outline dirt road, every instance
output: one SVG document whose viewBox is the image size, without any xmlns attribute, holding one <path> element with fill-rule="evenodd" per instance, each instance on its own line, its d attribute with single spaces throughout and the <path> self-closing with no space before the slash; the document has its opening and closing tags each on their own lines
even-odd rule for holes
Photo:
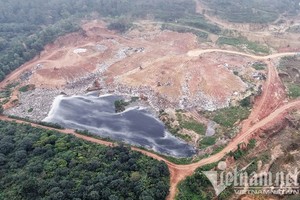
<svg viewBox="0 0 300 200">
<path fill-rule="evenodd" d="M 285 105 L 279 108 L 272 113 L 267 117 L 257 123 L 253 126 L 247 131 L 241 134 L 240 134 L 232 141 L 220 152 L 208 158 L 203 159 L 196 163 L 191 164 L 187 165 L 177 165 L 176 164 L 175 169 L 172 169 L 173 166 L 169 166 L 171 172 L 172 174 L 172 170 L 175 170 L 177 174 L 172 175 L 171 178 L 171 183 L 170 194 L 168 198 L 170 200 L 174 199 L 175 198 L 177 186 L 179 182 L 183 180 L 188 176 L 192 175 L 195 170 L 200 167 L 211 163 L 217 162 L 223 158 L 228 153 L 237 149 L 237 148 L 240 143 L 247 142 L 252 136 L 255 133 L 265 126 L 275 121 L 290 110 L 295 109 L 295 108 L 300 109 L 300 100 L 297 101 L 293 102 L 292 102 Z"/>
<path fill-rule="evenodd" d="M 131 148 L 132 150 L 140 152 L 148 156 L 160 161 L 164 161 L 168 166 L 171 174 L 171 184 L 170 193 L 168 197 L 169 200 L 173 200 L 175 198 L 177 186 L 179 182 L 183 180 L 188 176 L 192 175 L 195 170 L 200 167 L 208 164 L 216 162 L 220 160 L 231 151 L 234 151 L 240 143 L 245 142 L 255 133 L 262 128 L 284 114 L 293 109 L 300 109 L 300 100 L 296 100 L 298 101 L 291 102 L 287 104 L 282 106 L 265 118 L 257 123 L 253 126 L 247 131 L 237 137 L 226 147 L 220 152 L 208 158 L 199 161 L 199 162 L 187 165 L 178 165 L 171 162 L 156 154 L 134 147 Z M 91 137 L 78 134 L 73 130 L 67 129 L 63 130 L 59 130 L 52 128 L 39 125 L 33 123 L 29 123 L 30 124 L 35 127 L 44 128 L 49 130 L 53 130 L 61 132 L 61 133 L 73 135 L 78 138 L 91 142 L 107 146 L 114 146 L 114 143 L 105 141 Z M 9 121 L 14 121 L 18 123 L 28 123 L 20 120 L 12 119 L 5 116 L 0 116 L 0 120 Z"/>
<path fill-rule="evenodd" d="M 245 142 L 254 134 L 267 125 L 275 122 L 290 110 L 295 108 L 300 109 L 300 100 L 288 103 L 284 105 L 281 102 L 281 98 L 275 103 L 276 107 L 268 109 L 268 112 L 263 111 L 267 115 L 261 117 L 261 110 L 263 110 L 274 102 L 274 99 L 272 95 L 277 88 L 278 76 L 276 69 L 272 63 L 267 60 L 274 58 L 285 56 L 292 56 L 297 55 L 297 52 L 279 53 L 266 56 L 259 56 L 233 51 L 218 49 L 195 49 L 187 53 L 187 56 L 192 57 L 196 57 L 206 53 L 218 52 L 245 56 L 259 60 L 263 60 L 268 62 L 268 78 L 264 85 L 263 93 L 261 96 L 260 100 L 255 106 L 251 115 L 250 116 L 249 121 L 254 121 L 251 119 L 258 119 L 258 121 L 253 124 L 249 123 L 246 129 L 242 129 L 241 133 L 238 134 L 236 138 L 231 141 L 222 151 L 208 158 L 199 161 L 199 162 L 187 165 L 178 165 L 171 162 L 158 155 L 132 146 L 132 150 L 140 152 L 148 156 L 158 160 L 163 161 L 168 165 L 171 175 L 171 184 L 170 193 L 168 197 L 169 200 L 174 200 L 178 183 L 183 180 L 188 176 L 192 175 L 197 168 L 207 164 L 216 162 L 223 158 L 228 152 L 235 150 L 240 143 Z M 105 141 L 91 137 L 78 134 L 73 130 L 65 129 L 67 130 L 57 130 L 53 128 L 46 127 L 32 123 L 30 124 L 35 127 L 45 128 L 51 130 L 55 130 L 65 134 L 69 134 L 81 139 L 103 145 L 108 146 L 113 146 L 115 143 Z M 24 72 L 24 68 L 19 68 L 0 84 L 2 88 L 8 79 L 12 79 Z M 28 123 L 23 121 L 11 119 L 4 116 L 0 116 L 0 120 L 11 121 L 15 121 L 18 123 Z"/>
<path fill-rule="evenodd" d="M 188 52 L 187 55 L 191 57 L 197 57 L 203 54 L 208 53 L 218 52 L 231 54 L 240 55 L 248 57 L 259 60 L 264 60 L 281 57 L 288 56 L 293 56 L 297 55 L 297 52 L 292 52 L 278 53 L 265 56 L 259 56 L 245 53 L 234 51 L 219 49 L 204 49 L 206 50 L 200 49 L 196 49 Z"/>
</svg>

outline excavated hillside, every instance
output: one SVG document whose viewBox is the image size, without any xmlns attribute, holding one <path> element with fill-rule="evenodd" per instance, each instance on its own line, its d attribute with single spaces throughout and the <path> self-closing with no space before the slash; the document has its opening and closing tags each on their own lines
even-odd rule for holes
<svg viewBox="0 0 300 200">
<path fill-rule="evenodd" d="M 2 82 L 2 87 L 11 82 L 19 82 L 23 85 L 34 84 L 36 89 L 58 89 L 63 92 L 65 88 L 76 88 L 94 84 L 92 89 L 101 89 L 102 93 L 118 93 L 142 96 L 147 99 L 154 108 L 159 109 L 170 107 L 177 108 L 196 108 L 211 110 L 228 106 L 232 99 L 242 99 L 249 86 L 245 83 L 233 72 L 233 68 L 252 74 L 249 65 L 256 60 L 244 56 L 219 53 L 208 53 L 198 56 L 189 56 L 188 52 L 199 47 L 200 43 L 196 36 L 190 33 L 180 33 L 169 31 L 162 31 L 160 27 L 146 21 L 140 23 L 127 33 L 122 35 L 107 29 L 104 22 L 92 21 L 83 24 L 82 31 L 61 37 L 52 44 L 46 46 L 44 51 L 38 57 L 24 65 Z"/>
</svg>

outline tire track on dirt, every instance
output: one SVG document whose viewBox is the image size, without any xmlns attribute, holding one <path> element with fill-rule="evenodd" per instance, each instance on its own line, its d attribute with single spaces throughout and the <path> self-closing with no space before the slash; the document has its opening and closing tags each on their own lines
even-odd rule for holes
<svg viewBox="0 0 300 200">
<path fill-rule="evenodd" d="M 255 133 L 268 124 L 271 123 L 279 117 L 286 113 L 290 110 L 295 108 L 300 109 L 300 100 L 298 100 L 293 102 L 286 104 L 277 109 L 267 117 L 257 123 L 253 126 L 247 131 L 237 137 L 227 146 L 220 152 L 208 158 L 203 159 L 195 163 L 186 165 L 181 165 L 175 164 L 156 154 L 136 147 L 131 147 L 132 151 L 137 151 L 143 154 L 153 158 L 157 160 L 165 162 L 168 166 L 170 173 L 171 184 L 170 185 L 170 193 L 167 199 L 172 200 L 175 198 L 178 183 L 183 180 L 188 176 L 192 175 L 196 169 L 202 166 L 219 161 L 231 151 L 234 151 L 240 143 L 245 142 Z M 54 128 L 47 127 L 33 123 L 26 122 L 21 120 L 12 119 L 5 116 L 0 116 L 0 120 L 21 123 L 29 124 L 34 127 L 41 128 L 49 130 L 57 131 L 64 134 L 72 135 L 78 138 L 91 142 L 107 146 L 112 147 L 117 144 L 113 142 L 108 142 L 88 136 L 82 135 L 77 133 L 73 130 L 67 129 L 63 130 L 59 130 Z"/>
<path fill-rule="evenodd" d="M 276 109 L 270 114 L 253 125 L 247 131 L 243 131 L 235 138 L 220 152 L 214 155 L 195 163 L 186 165 L 179 165 L 175 164 L 156 154 L 136 147 L 131 147 L 132 150 L 140 152 L 159 161 L 163 161 L 167 164 L 170 171 L 170 193 L 167 199 L 171 200 L 175 198 L 176 194 L 177 188 L 178 183 L 183 180 L 188 176 L 192 175 L 196 169 L 207 164 L 213 163 L 218 161 L 222 159 L 228 152 L 233 151 L 237 148 L 238 144 L 245 142 L 255 133 L 265 126 L 275 121 L 290 110 L 294 108 L 300 109 L 300 100 L 296 100 L 296 101 L 288 103 Z M 216 49 L 207 49 L 205 50 L 198 49 L 187 52 L 188 57 L 195 57 L 206 53 L 219 52 L 240 55 L 249 57 L 260 60 L 264 60 L 274 58 L 285 56 L 292 56 L 298 54 L 293 52 L 283 53 L 274 54 L 266 56 L 257 56 L 244 53 L 226 50 Z M 9 121 L 14 121 L 18 123 L 25 123 L 30 124 L 34 127 L 45 128 L 43 129 L 54 130 L 66 134 L 73 135 L 78 138 L 91 142 L 107 146 L 114 146 L 116 143 L 105 141 L 88 136 L 83 135 L 75 133 L 75 131 L 70 129 L 60 130 L 31 123 L 26 122 L 19 120 L 11 119 L 5 116 L 0 116 L 0 120 Z M 265 84 L 265 88 L 268 88 L 273 82 L 273 77 L 277 77 L 277 72 L 273 65 L 268 64 L 269 71 L 268 80 Z M 266 102 L 268 95 L 268 89 L 263 92 L 263 97 L 258 107 L 262 107 Z M 22 69 L 20 68 L 8 77 L 11 78 L 21 73 Z M 4 87 L 5 81 L 0 83 L 0 87 Z"/>
</svg>

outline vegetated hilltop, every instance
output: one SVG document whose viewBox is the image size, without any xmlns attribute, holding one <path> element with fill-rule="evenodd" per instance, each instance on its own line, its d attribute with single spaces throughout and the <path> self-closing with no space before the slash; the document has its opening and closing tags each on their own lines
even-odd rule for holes
<svg viewBox="0 0 300 200">
<path fill-rule="evenodd" d="M 279 16 L 283 14 L 292 16 L 298 14 L 300 9 L 299 0 L 284 0 L 286 1 L 278 0 L 240 0 L 236 1 L 226 0 L 201 0 L 202 3 L 208 6 L 209 10 L 207 10 L 210 14 L 219 16 L 221 18 L 230 21 L 228 22 L 241 23 L 267 23 L 272 22 L 279 18 Z"/>
<path fill-rule="evenodd" d="M 84 141 L 71 136 L 64 136 L 56 132 L 19 124 L 8 122 L 0 121 L 0 172 L 1 176 L 0 183 L 0 199 L 67 199 L 103 199 L 107 200 L 116 199 L 153 199 L 160 200 L 165 199 L 169 191 L 169 172 L 166 164 L 145 156 L 137 152 L 133 152 L 126 147 L 120 146 L 111 148 L 102 146 Z"/>
</svg>

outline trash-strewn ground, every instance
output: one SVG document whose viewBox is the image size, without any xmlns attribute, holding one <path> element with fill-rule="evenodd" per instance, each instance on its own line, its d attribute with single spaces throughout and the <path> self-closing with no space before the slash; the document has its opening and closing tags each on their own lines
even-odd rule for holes
<svg viewBox="0 0 300 200">
<path fill-rule="evenodd" d="M 201 45 L 196 36 L 190 33 L 178 33 L 170 31 L 161 31 L 159 26 L 145 22 L 140 23 L 130 31 L 123 35 L 108 30 L 103 22 L 91 21 L 83 25 L 83 31 L 66 35 L 47 46 L 40 56 L 22 66 L 7 78 L 4 84 L 11 82 L 21 82 L 20 86 L 30 84 L 35 85 L 36 90 L 19 94 L 17 106 L 7 111 L 8 114 L 15 114 L 21 116 L 28 116 L 35 119 L 41 119 L 49 109 L 55 96 L 63 92 L 69 95 L 83 93 L 87 88 L 100 89 L 101 94 L 111 93 L 122 94 L 128 94 L 141 97 L 148 102 L 156 110 L 167 108 L 196 109 L 213 110 L 229 106 L 232 100 L 239 100 L 250 94 L 248 89 L 254 86 L 246 82 L 234 71 L 239 71 L 240 74 L 248 74 L 250 82 L 257 83 L 251 76 L 253 72 L 251 65 L 255 60 L 241 56 L 219 53 L 206 53 L 198 57 L 187 56 L 189 51 L 197 48 Z M 32 112 L 28 113 L 29 108 Z M 97 80 L 97 84 L 93 81 Z"/>
</svg>

